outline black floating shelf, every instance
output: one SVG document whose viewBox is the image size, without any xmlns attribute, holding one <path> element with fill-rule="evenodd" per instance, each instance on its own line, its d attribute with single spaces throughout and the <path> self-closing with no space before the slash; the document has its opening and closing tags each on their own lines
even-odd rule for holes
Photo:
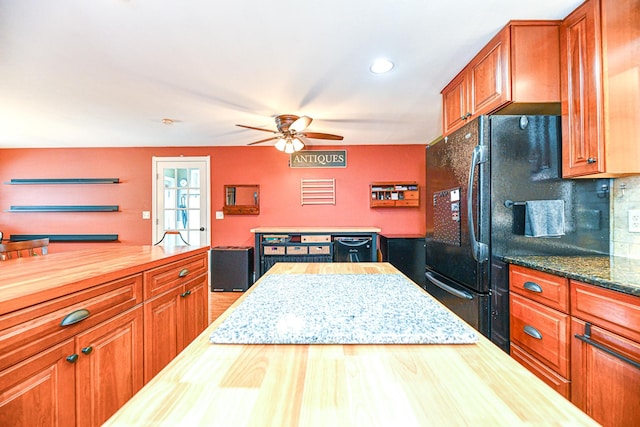
<svg viewBox="0 0 640 427">
<path fill-rule="evenodd" d="M 8 182 L 5 182 L 5 184 L 17 185 L 36 184 L 115 184 L 119 183 L 119 178 L 48 178 L 44 179 L 12 179 Z"/>
<path fill-rule="evenodd" d="M 45 238 L 49 238 L 51 242 L 111 242 L 118 241 L 118 234 L 12 234 L 9 240 L 15 242 Z"/>
<path fill-rule="evenodd" d="M 11 206 L 9 212 L 116 212 L 120 209 L 118 205 L 44 205 L 40 206 Z"/>
</svg>

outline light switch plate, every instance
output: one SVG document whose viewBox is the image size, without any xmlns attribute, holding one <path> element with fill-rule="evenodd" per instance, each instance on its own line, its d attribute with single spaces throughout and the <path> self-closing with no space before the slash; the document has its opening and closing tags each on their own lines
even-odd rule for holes
<svg viewBox="0 0 640 427">
<path fill-rule="evenodd" d="M 142 211 L 142 219 L 150 219 L 150 211 Z"/>
<path fill-rule="evenodd" d="M 640 210 L 629 210 L 628 213 L 628 228 L 629 232 L 640 232 Z"/>
<path fill-rule="evenodd" d="M 216 219 L 224 219 L 224 213 L 221 211 L 216 211 L 215 215 Z"/>
</svg>

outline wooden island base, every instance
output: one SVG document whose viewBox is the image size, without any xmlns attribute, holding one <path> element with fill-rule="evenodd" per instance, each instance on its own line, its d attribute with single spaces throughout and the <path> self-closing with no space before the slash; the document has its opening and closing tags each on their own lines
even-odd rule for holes
<svg viewBox="0 0 640 427">
<path fill-rule="evenodd" d="M 483 337 L 477 344 L 459 345 L 212 345 L 208 336 L 251 291 L 260 285 L 260 280 L 105 424 L 109 426 L 327 426 L 443 426 L 597 425 L 594 421 Z M 368 274 L 397 273 L 396 269 L 387 263 L 327 264 L 281 263 L 273 267 L 267 274 L 295 274 L 302 273 L 325 274 Z"/>
</svg>

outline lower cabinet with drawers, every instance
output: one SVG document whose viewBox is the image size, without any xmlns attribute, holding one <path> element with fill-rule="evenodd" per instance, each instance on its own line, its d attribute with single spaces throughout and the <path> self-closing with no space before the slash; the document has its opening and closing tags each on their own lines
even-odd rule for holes
<svg viewBox="0 0 640 427">
<path fill-rule="evenodd" d="M 635 296 L 520 266 L 510 264 L 511 342 L 511 356 L 598 422 L 605 426 L 637 426 L 640 403 L 640 298 Z"/>
<path fill-rule="evenodd" d="M 116 279 L 89 286 L 85 289 L 0 315 L 0 426 L 100 426 L 139 390 L 156 373 L 207 325 L 207 252 L 195 256 Z M 159 306 L 158 301 L 172 294 L 177 309 L 170 315 L 162 317 L 147 314 L 154 312 L 146 308 Z M 166 290 L 154 297 L 149 297 L 155 279 L 166 272 Z M 148 369 L 148 361 L 153 361 L 153 369 Z"/>
<path fill-rule="evenodd" d="M 510 311 L 511 356 L 518 361 L 566 398 L 570 398 L 569 342 L 570 334 L 568 308 L 569 297 L 568 280 L 560 277 L 518 266 L 510 265 Z"/>
</svg>

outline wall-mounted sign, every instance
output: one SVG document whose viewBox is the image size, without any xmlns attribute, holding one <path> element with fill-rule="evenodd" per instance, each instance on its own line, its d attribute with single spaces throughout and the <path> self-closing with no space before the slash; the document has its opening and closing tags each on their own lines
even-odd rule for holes
<svg viewBox="0 0 640 427">
<path fill-rule="evenodd" d="M 347 157 L 346 150 L 331 150 L 327 151 L 315 150 L 303 150 L 290 154 L 290 168 L 345 168 L 346 166 Z"/>
</svg>

